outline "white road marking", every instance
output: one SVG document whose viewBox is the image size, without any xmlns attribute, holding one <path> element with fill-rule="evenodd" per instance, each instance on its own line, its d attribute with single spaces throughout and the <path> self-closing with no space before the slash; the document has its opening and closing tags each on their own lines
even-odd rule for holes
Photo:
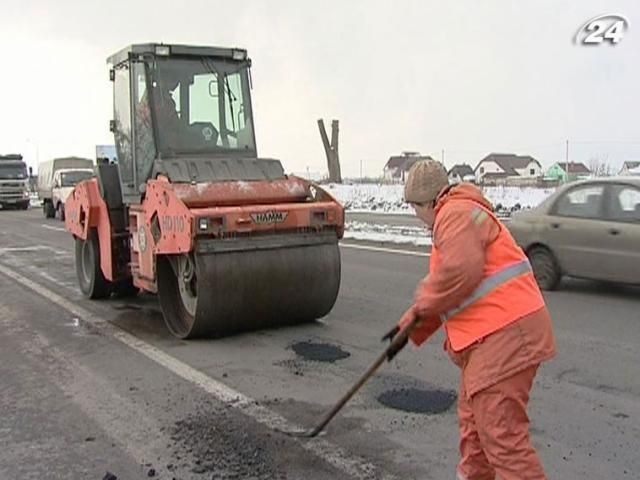
<svg viewBox="0 0 640 480">
<path fill-rule="evenodd" d="M 279 414 L 261 405 L 255 400 L 208 376 L 196 369 L 117 327 L 99 316 L 66 299 L 38 283 L 31 280 L 4 265 L 0 264 L 0 272 L 20 284 L 32 290 L 46 299 L 64 309 L 101 332 L 114 338 L 163 367 L 204 390 L 220 401 L 231 406 L 272 430 L 281 431 L 301 431 L 302 427 L 294 424 Z M 395 476 L 384 472 L 378 467 L 362 458 L 351 454 L 342 448 L 324 439 L 317 438 L 298 441 L 301 447 L 339 470 L 356 479 L 367 480 L 374 478 L 380 478 L 386 480 L 397 480 Z"/>
<path fill-rule="evenodd" d="M 6 253 L 9 252 L 32 252 L 42 250 L 46 247 L 40 246 L 29 246 L 27 247 L 4 247 L 0 248 L 0 254 Z"/>
<path fill-rule="evenodd" d="M 75 285 L 65 281 L 56 278 L 48 273 L 49 272 L 43 271 L 38 270 L 35 272 L 45 279 L 59 286 L 62 286 L 70 290 L 76 291 L 75 290 Z"/>
<path fill-rule="evenodd" d="M 54 250 L 48 246 L 40 245 L 36 245 L 34 246 L 25 246 L 3 247 L 0 248 L 0 254 L 11 252 L 33 252 L 47 250 Z"/>
<path fill-rule="evenodd" d="M 407 250 L 387 248 L 362 245 L 340 242 L 341 247 L 372 251 L 377 252 L 397 254 L 404 255 L 424 257 L 430 257 L 431 253 L 413 251 Z"/>
<path fill-rule="evenodd" d="M 46 229 L 63 232 L 67 232 L 67 230 L 65 228 L 53 226 L 45 224 L 41 224 L 42 227 Z"/>
<path fill-rule="evenodd" d="M 45 245 L 34 245 L 32 246 L 27 246 L 21 247 L 17 246 L 9 247 L 0 247 L 0 255 L 7 253 L 23 253 L 45 251 L 52 252 L 59 256 L 68 256 L 71 254 L 65 250 L 61 250 Z"/>
</svg>

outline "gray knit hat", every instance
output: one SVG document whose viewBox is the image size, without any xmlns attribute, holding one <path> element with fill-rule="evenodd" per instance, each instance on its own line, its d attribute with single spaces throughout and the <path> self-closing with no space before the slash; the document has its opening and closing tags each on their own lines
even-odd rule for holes
<svg viewBox="0 0 640 480">
<path fill-rule="evenodd" d="M 427 203 L 435 200 L 439 193 L 449 184 L 447 172 L 442 164 L 434 160 L 419 160 L 409 170 L 404 190 L 404 196 L 405 202 L 412 203 Z"/>
</svg>

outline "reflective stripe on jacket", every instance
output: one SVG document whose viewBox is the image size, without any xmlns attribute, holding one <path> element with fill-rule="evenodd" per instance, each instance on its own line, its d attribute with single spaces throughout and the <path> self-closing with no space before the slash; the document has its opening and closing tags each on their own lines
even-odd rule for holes
<svg viewBox="0 0 640 480">
<path fill-rule="evenodd" d="M 471 202 L 482 215 L 487 215 L 500 226 L 500 232 L 494 241 L 487 246 L 482 280 L 472 293 L 459 304 L 441 315 L 453 351 L 458 351 L 520 319 L 544 307 L 544 300 L 536 282 L 526 255 L 517 245 L 507 229 L 498 221 L 490 210 L 474 202 Z M 440 256 L 436 242 L 433 246 L 430 267 L 431 272 L 437 270 Z M 468 200 L 456 200 L 467 202 Z"/>
</svg>

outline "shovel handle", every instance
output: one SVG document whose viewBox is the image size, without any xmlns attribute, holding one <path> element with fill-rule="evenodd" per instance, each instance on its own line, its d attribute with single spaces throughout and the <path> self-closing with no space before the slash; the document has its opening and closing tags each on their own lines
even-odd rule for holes
<svg viewBox="0 0 640 480">
<path fill-rule="evenodd" d="M 412 327 L 412 323 L 409 327 L 399 332 L 385 350 L 350 389 L 322 419 L 318 425 L 305 436 L 310 437 L 316 437 L 334 417 L 353 396 L 379 368 L 383 364 L 385 360 L 390 360 L 407 344 L 408 332 Z"/>
</svg>

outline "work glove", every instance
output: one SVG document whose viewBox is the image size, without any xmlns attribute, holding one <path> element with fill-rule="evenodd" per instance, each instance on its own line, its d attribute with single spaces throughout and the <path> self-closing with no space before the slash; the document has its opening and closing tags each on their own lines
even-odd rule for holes
<svg viewBox="0 0 640 480">
<path fill-rule="evenodd" d="M 388 332 L 384 335 L 381 339 L 384 343 L 387 339 L 390 343 L 400 330 L 400 326 L 396 325 Z"/>
<path fill-rule="evenodd" d="M 390 361 L 407 345 L 409 337 L 405 332 L 401 332 L 399 336 L 394 338 L 389 346 L 386 351 L 387 361 Z"/>
<path fill-rule="evenodd" d="M 409 324 L 413 322 L 415 315 L 412 307 L 402 316 L 402 317 L 397 325 L 390 330 L 382 337 L 381 341 L 389 340 L 390 344 L 386 352 L 387 360 L 390 361 L 407 345 L 409 337 L 407 330 L 408 326 L 410 328 Z"/>
<path fill-rule="evenodd" d="M 409 324 L 413 322 L 415 315 L 413 307 L 410 307 L 403 315 L 399 321 L 396 326 L 395 326 L 381 338 L 381 341 L 387 341 L 392 342 L 396 335 L 403 329 L 408 328 Z"/>
<path fill-rule="evenodd" d="M 407 310 L 398 323 L 400 330 L 404 330 L 408 328 L 408 335 L 414 345 L 419 346 L 428 340 L 440 327 L 442 323 L 437 316 L 422 317 L 416 318 L 418 314 L 414 307 Z"/>
</svg>

